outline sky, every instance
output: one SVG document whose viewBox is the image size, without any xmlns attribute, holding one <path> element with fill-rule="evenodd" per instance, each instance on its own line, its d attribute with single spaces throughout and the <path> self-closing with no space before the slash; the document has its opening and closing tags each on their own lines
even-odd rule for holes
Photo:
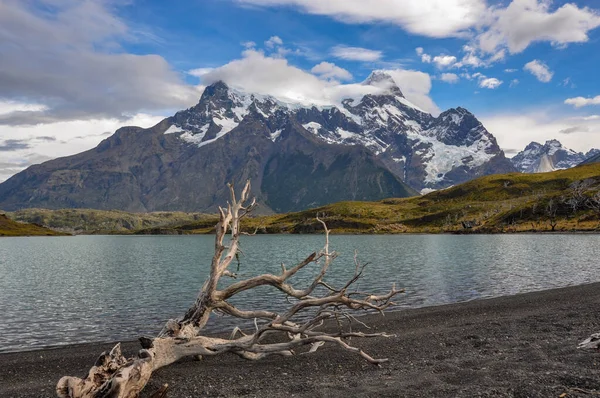
<svg viewBox="0 0 600 398">
<path fill-rule="evenodd" d="M 560 140 L 566 147 L 585 152 L 593 147 L 600 148 L 600 78 L 597 72 L 600 61 L 600 3 L 596 0 L 327 0 L 31 0 L 0 0 L 0 182 L 32 164 L 90 149 L 123 125 L 148 127 L 198 101 L 205 86 L 220 79 L 240 90 L 272 95 L 282 100 L 321 105 L 338 104 L 343 98 L 361 96 L 361 83 L 374 70 L 388 70 L 409 100 L 435 115 L 449 108 L 461 106 L 471 111 L 496 138 L 509 157 L 533 141 Z"/>
</svg>

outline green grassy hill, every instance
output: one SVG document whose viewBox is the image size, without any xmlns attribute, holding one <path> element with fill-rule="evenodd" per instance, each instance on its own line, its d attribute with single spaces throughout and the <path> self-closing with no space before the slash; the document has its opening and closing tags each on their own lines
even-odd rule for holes
<svg viewBox="0 0 600 398">
<path fill-rule="evenodd" d="M 334 233 L 387 233 L 500 232 L 541 231 L 552 230 L 551 224 L 555 224 L 555 231 L 588 231 L 597 230 L 599 225 L 598 213 L 586 207 L 573 211 L 568 202 L 572 193 L 571 184 L 587 179 L 592 183 L 583 195 L 590 197 L 600 189 L 600 163 L 597 163 L 549 173 L 533 174 L 515 173 L 482 177 L 460 185 L 423 196 L 400 199 L 388 199 L 377 202 L 342 202 L 301 212 L 251 218 L 242 224 L 247 231 L 258 230 L 265 233 L 310 233 L 321 229 L 314 217 L 319 213 Z M 177 230 L 194 233 L 211 233 L 217 218 L 208 218 L 203 221 L 180 226 Z M 548 204 L 555 210 L 549 213 Z"/>
<path fill-rule="evenodd" d="M 466 233 L 477 232 L 482 233 L 560 231 L 600 231 L 600 208 L 593 210 L 590 199 L 596 194 L 600 205 L 600 162 L 554 172 L 537 174 L 527 174 L 515 173 L 482 177 L 460 185 L 421 196 L 399 199 L 392 198 L 376 202 L 341 202 L 305 211 L 265 216 L 258 216 L 245 219 L 242 226 L 246 231 L 264 233 L 312 233 L 321 230 L 320 224 L 315 220 L 317 213 L 325 220 L 334 233 Z M 199 234 L 212 233 L 217 222 L 217 216 L 195 213 L 164 212 L 150 213 L 132 213 L 81 209 L 53 210 L 30 209 L 8 214 L 13 219 L 40 224 L 53 229 L 78 233 Z M 579 198 L 580 205 L 574 209 L 572 204 L 575 192 L 572 185 L 586 180 L 585 189 L 580 189 Z"/>
<path fill-rule="evenodd" d="M 66 235 L 66 234 L 54 231 L 34 224 L 22 223 L 14 221 L 10 219 L 4 214 L 0 214 L 0 236 L 55 236 Z"/>
<path fill-rule="evenodd" d="M 64 209 L 58 210 L 36 209 L 26 209 L 6 214 L 15 221 L 34 223 L 59 231 L 77 234 L 125 234 L 144 229 L 162 229 L 194 222 L 211 216 L 199 213 L 169 212 L 135 213 L 120 211 L 111 211 L 88 209 Z"/>
</svg>

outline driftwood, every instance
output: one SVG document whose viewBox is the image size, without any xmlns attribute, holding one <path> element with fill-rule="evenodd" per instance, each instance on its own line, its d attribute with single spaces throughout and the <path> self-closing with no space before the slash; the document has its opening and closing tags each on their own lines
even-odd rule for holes
<svg viewBox="0 0 600 398">
<path fill-rule="evenodd" d="M 282 264 L 280 275 L 266 274 L 235 282 L 220 291 L 217 286 L 222 277 L 237 277 L 228 268 L 239 252 L 240 221 L 257 206 L 254 200 L 249 201 L 250 182 L 247 182 L 238 200 L 230 185 L 231 201 L 226 209 L 219 208 L 220 219 L 216 227 L 215 247 L 208 280 L 204 283 L 194 304 L 180 319 L 168 321 L 156 338 L 140 338 L 142 348 L 135 357 L 126 359 L 122 354 L 119 343 L 109 352 L 102 353 L 85 378 L 65 376 L 58 382 L 56 390 L 60 398 L 130 398 L 137 397 L 155 370 L 189 356 L 212 356 L 229 352 L 250 360 L 257 360 L 270 355 L 293 356 L 299 347 L 310 345 L 308 352 L 314 352 L 324 343 L 331 343 L 359 355 L 370 363 L 379 364 L 388 360 L 374 358 L 360 349 L 349 344 L 349 337 L 390 337 L 384 333 L 370 333 L 358 332 L 344 326 L 340 320 L 346 320 L 348 325 L 353 322 L 364 323 L 354 318 L 350 310 L 373 310 L 381 312 L 392 304 L 392 298 L 403 291 L 393 287 L 386 295 L 375 295 L 350 290 L 351 286 L 361 277 L 364 268 L 355 257 L 355 274 L 341 289 L 330 286 L 323 279 L 336 255 L 329 248 L 329 231 L 325 223 L 317 217 L 325 232 L 325 245 L 320 252 L 311 254 L 300 263 L 289 269 Z M 289 308 L 281 313 L 262 310 L 250 310 L 237 308 L 227 300 L 239 293 L 259 286 L 270 286 L 280 291 L 292 300 Z M 255 329 L 250 335 L 236 327 L 229 339 L 204 336 L 200 334 L 213 312 L 224 314 L 243 319 L 254 319 Z M 288 283 L 290 278 L 310 264 L 317 264 L 321 269 L 310 285 L 301 290 Z M 335 331 L 320 328 L 327 319 L 336 319 L 340 327 Z M 165 395 L 166 385 L 156 394 L 157 398 Z M 295 318 L 300 313 L 310 314 L 301 321 Z M 274 335 L 281 336 L 276 339 L 264 339 Z M 225 242 L 226 234 L 230 235 L 229 242 Z"/>
</svg>

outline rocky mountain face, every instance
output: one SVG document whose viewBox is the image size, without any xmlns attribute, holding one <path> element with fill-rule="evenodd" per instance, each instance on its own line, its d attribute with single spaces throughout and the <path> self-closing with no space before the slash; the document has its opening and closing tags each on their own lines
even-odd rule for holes
<svg viewBox="0 0 600 398">
<path fill-rule="evenodd" d="M 596 149 L 592 149 L 586 153 L 580 152 L 576 152 L 563 146 L 558 140 L 550 140 L 543 144 L 535 142 L 531 142 L 527 147 L 512 158 L 511 161 L 518 170 L 524 173 L 533 173 L 546 172 L 573 167 L 596 155 L 600 154 L 600 150 Z"/>
<path fill-rule="evenodd" d="M 486 174 L 510 172 L 516 170 L 499 147 L 495 139 L 471 113 L 462 108 L 451 109 L 435 117 L 408 101 L 389 75 L 375 71 L 363 84 L 377 87 L 376 94 L 366 95 L 359 100 L 344 100 L 340 106 L 310 107 L 281 102 L 271 97 L 239 92 L 220 81 L 206 88 L 198 104 L 164 120 L 152 128 L 124 127 L 93 149 L 73 156 L 53 160 L 31 167 L 0 184 L 0 208 L 8 210 L 31 207 L 58 208 L 81 207 L 135 211 L 173 210 L 212 211 L 227 198 L 226 183 L 232 181 L 240 186 L 247 178 L 253 181 L 253 190 L 265 211 L 283 212 L 303 209 L 343 200 L 373 200 L 414 195 L 418 192 L 447 187 Z"/>
</svg>

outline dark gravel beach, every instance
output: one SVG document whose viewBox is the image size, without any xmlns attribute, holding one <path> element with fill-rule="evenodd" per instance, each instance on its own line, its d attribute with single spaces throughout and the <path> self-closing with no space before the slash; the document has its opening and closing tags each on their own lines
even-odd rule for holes
<svg viewBox="0 0 600 398">
<path fill-rule="evenodd" d="M 168 397 L 413 397 L 568 397 L 600 395 L 600 353 L 578 351 L 577 343 L 595 332 L 600 332 L 600 284 L 585 285 L 499 298 L 389 313 L 384 317 L 371 317 L 370 322 L 375 330 L 395 333 L 398 337 L 386 339 L 352 341 L 376 357 L 387 357 L 391 361 L 378 368 L 367 363 L 359 357 L 332 347 L 323 347 L 315 354 L 286 358 L 275 357 L 257 362 L 249 362 L 232 355 L 183 362 L 158 370 L 145 390 L 145 397 L 164 383 L 170 384 Z M 54 397 L 54 385 L 62 375 L 84 375 L 101 352 L 113 345 L 88 344 L 64 348 L 0 355 L 0 397 Z M 133 352 L 138 349 L 137 343 L 125 343 L 125 352 Z"/>
</svg>

